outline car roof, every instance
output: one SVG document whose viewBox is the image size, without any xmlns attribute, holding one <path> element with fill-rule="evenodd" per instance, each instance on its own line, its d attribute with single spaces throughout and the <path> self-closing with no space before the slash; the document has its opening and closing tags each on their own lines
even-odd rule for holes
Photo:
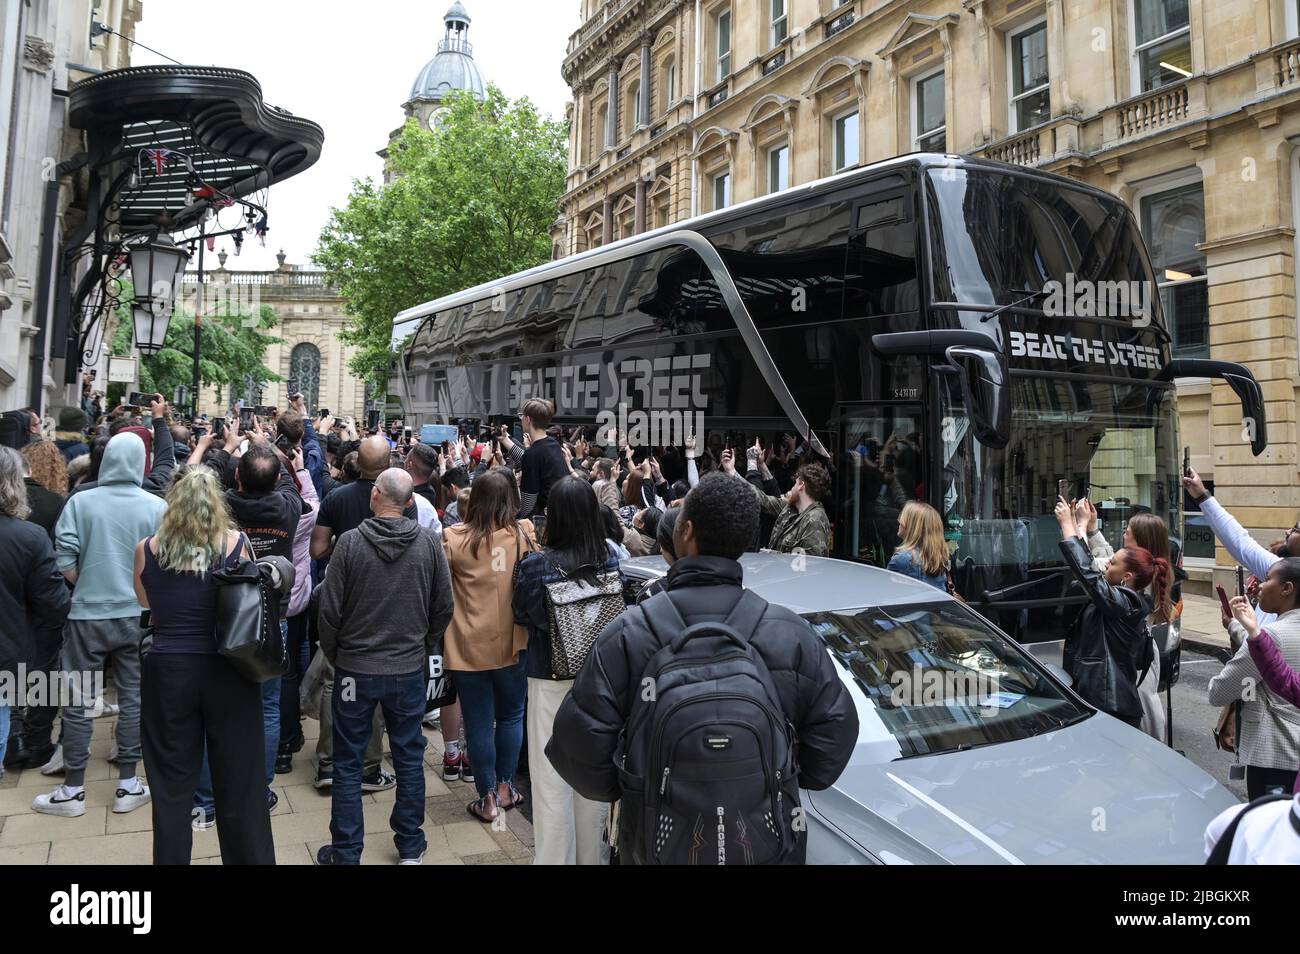
<svg viewBox="0 0 1300 954">
<path fill-rule="evenodd" d="M 801 614 L 945 600 L 952 600 L 949 595 L 919 580 L 873 566 L 840 559 L 773 553 L 745 553 L 740 560 L 744 574 L 744 584 L 766 600 Z M 668 567 L 660 555 L 630 558 L 621 562 L 624 569 L 643 579 L 659 578 L 666 574 Z"/>
</svg>

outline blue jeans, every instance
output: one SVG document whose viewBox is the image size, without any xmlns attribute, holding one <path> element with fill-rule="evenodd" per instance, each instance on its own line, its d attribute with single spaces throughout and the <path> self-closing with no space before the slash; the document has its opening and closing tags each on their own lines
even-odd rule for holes
<svg viewBox="0 0 1300 954">
<path fill-rule="evenodd" d="M 463 722 L 478 794 L 482 798 L 500 782 L 513 782 L 523 739 L 523 719 L 527 694 L 525 654 L 521 653 L 519 661 L 514 665 L 489 671 L 452 671 L 451 675 L 460 701 Z"/>
<path fill-rule="evenodd" d="M 421 728 L 426 692 L 423 671 L 397 676 L 362 675 L 336 668 L 333 698 L 333 773 L 331 824 L 332 845 L 341 864 L 360 864 L 364 834 L 361 783 L 365 750 L 371 738 L 375 708 L 381 708 L 388 733 L 397 780 L 396 797 L 389 821 L 400 858 L 416 858 L 425 850 L 427 843 L 423 830 L 425 785 L 423 759 L 426 742 Z"/>
<path fill-rule="evenodd" d="M 0 705 L 0 774 L 3 774 L 3 759 L 6 753 L 11 721 L 11 706 L 4 705 Z"/>
</svg>

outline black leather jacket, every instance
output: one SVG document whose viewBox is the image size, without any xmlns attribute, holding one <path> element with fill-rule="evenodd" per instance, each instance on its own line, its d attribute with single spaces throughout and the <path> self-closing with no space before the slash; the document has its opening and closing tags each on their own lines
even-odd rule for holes
<svg viewBox="0 0 1300 954">
<path fill-rule="evenodd" d="M 1059 543 L 1067 564 L 1091 600 L 1078 613 L 1065 642 L 1063 658 L 1064 667 L 1072 677 L 1074 691 L 1099 710 L 1128 719 L 1141 716 L 1142 708 L 1137 690 L 1140 672 L 1148 665 L 1151 645 L 1148 623 L 1153 606 L 1147 596 L 1127 587 L 1111 585 L 1093 566 L 1092 558 L 1083 540 L 1074 538 Z"/>
</svg>

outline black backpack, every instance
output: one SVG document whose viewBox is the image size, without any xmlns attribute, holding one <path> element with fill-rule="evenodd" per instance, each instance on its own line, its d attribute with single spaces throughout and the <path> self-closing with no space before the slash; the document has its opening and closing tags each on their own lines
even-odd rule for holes
<svg viewBox="0 0 1300 954">
<path fill-rule="evenodd" d="M 619 849 L 639 864 L 780 864 L 801 856 L 795 738 L 767 666 L 749 639 L 767 608 L 768 603 L 747 589 L 725 622 L 686 625 L 667 592 L 657 594 L 639 605 L 648 625 L 664 645 L 650 659 L 634 692 L 634 701 L 616 755 L 622 789 Z"/>
</svg>

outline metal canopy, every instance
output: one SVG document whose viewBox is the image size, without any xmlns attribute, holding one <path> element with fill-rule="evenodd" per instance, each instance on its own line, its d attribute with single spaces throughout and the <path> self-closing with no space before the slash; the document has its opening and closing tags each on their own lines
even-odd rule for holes
<svg viewBox="0 0 1300 954">
<path fill-rule="evenodd" d="M 127 68 L 100 73 L 71 86 L 68 124 L 87 133 L 86 151 L 59 169 L 61 175 L 86 167 L 90 173 L 86 221 L 64 242 L 55 315 L 55 342 L 68 342 L 65 381 L 75 382 L 77 369 L 70 350 L 77 347 L 83 361 L 93 360 L 104 313 L 118 304 L 120 265 L 129 246 L 159 233 L 169 233 L 194 247 L 206 236 L 233 235 L 237 248 L 246 230 L 266 233 L 265 189 L 309 168 L 319 158 L 324 136 L 321 126 L 264 102 L 259 82 L 248 72 L 217 67 L 160 65 Z M 54 354 L 63 354 L 63 346 L 56 343 Z"/>
<path fill-rule="evenodd" d="M 239 70 L 193 66 L 143 66 L 105 72 L 76 83 L 70 91 L 70 125 L 89 132 L 91 159 L 97 166 L 120 160 L 133 164 L 140 149 L 166 148 L 186 155 L 201 178 L 229 196 L 244 197 L 309 168 L 319 157 L 324 135 L 319 125 L 263 103 L 260 85 L 252 75 Z M 206 213 L 209 200 L 193 198 L 189 168 L 172 162 L 158 175 L 151 169 L 132 184 L 124 184 L 116 196 L 119 227 L 125 232 L 162 225 L 172 231 L 195 225 Z"/>
</svg>

